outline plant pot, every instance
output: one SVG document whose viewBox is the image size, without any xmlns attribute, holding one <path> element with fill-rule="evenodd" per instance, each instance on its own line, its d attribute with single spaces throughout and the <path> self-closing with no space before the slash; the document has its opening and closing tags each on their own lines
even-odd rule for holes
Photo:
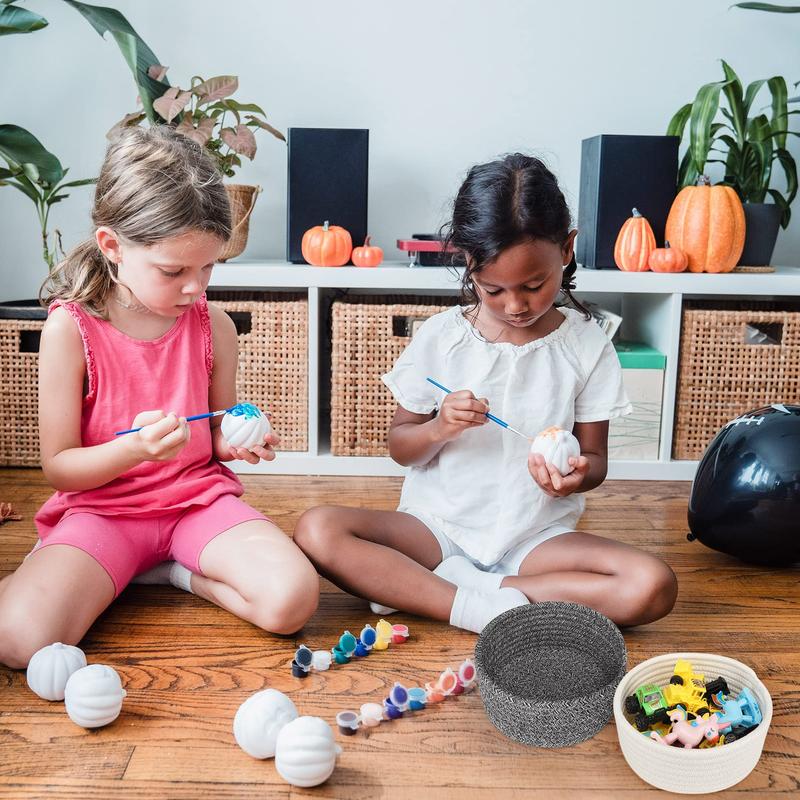
<svg viewBox="0 0 800 800">
<path fill-rule="evenodd" d="M 48 312 L 34 300 L 0 302 L 0 382 L 4 388 L 0 400 L 0 418 L 4 421 L 0 426 L 0 466 L 24 466 L 35 467 L 40 465 L 38 430 L 38 356 L 40 336 Z"/>
<path fill-rule="evenodd" d="M 743 205 L 745 216 L 746 231 L 743 252 L 737 264 L 749 266 L 763 266 L 769 264 L 774 250 L 782 212 L 778 205 L 770 203 L 754 203 L 744 202 Z"/>
<path fill-rule="evenodd" d="M 237 184 L 226 184 L 225 187 L 227 192 L 231 210 L 232 226 L 232 234 L 218 260 L 224 262 L 241 254 L 246 247 L 249 231 L 249 219 L 258 196 L 261 191 L 261 187 L 257 186 Z"/>
</svg>

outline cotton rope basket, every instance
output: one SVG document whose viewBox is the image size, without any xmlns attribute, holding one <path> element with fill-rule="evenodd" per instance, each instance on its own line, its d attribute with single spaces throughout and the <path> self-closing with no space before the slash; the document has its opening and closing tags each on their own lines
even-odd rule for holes
<svg viewBox="0 0 800 800">
<path fill-rule="evenodd" d="M 685 794 L 696 794 L 720 791 L 739 783 L 754 769 L 760 757 L 772 717 L 772 700 L 768 691 L 752 669 L 732 658 L 704 653 L 670 653 L 646 660 L 629 671 L 618 685 L 614 697 L 613 708 L 619 742 L 624 756 L 630 767 L 646 782 L 660 789 Z M 763 716 L 762 722 L 747 735 L 723 746 L 705 749 L 664 746 L 651 740 L 632 725 L 623 711 L 625 698 L 643 684 L 654 683 L 660 686 L 668 683 L 677 660 L 683 658 L 689 660 L 695 672 L 703 674 L 707 681 L 721 676 L 726 679 L 732 696 L 736 696 L 745 685 L 750 689 L 758 702 Z"/>
</svg>

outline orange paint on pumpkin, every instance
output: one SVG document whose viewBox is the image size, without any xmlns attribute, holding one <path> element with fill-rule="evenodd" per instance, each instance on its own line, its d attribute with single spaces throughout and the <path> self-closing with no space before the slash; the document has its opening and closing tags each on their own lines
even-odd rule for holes
<svg viewBox="0 0 800 800">
<path fill-rule="evenodd" d="M 370 246 L 370 238 L 369 234 L 365 239 L 363 246 L 354 248 L 352 252 L 352 261 L 355 266 L 360 267 L 377 267 L 382 263 L 383 257 L 383 250 L 377 246 Z"/>
<path fill-rule="evenodd" d="M 349 231 L 339 226 L 331 225 L 326 220 L 323 226 L 315 226 L 304 233 L 301 243 L 301 251 L 304 258 L 310 265 L 324 267 L 335 267 L 345 265 L 350 258 L 352 250 L 352 241 Z"/>
<path fill-rule="evenodd" d="M 688 265 L 688 257 L 684 252 L 671 246 L 669 241 L 667 240 L 664 248 L 656 248 L 651 252 L 648 264 L 652 271 L 662 273 L 677 273 L 685 271 Z"/>
</svg>

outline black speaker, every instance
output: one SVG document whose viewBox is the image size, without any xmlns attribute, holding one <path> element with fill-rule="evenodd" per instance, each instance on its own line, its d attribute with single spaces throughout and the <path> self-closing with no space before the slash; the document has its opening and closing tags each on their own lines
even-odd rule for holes
<svg viewBox="0 0 800 800">
<path fill-rule="evenodd" d="M 288 128 L 287 232 L 287 260 L 293 263 L 305 263 L 301 250 L 302 237 L 306 230 L 327 220 L 348 230 L 352 237 L 354 246 L 361 246 L 367 234 L 368 164 L 369 130 L 360 129 Z"/>
<path fill-rule="evenodd" d="M 589 268 L 616 268 L 613 255 L 615 242 L 620 229 L 634 207 L 651 223 L 658 246 L 663 246 L 666 219 L 677 189 L 679 136 L 599 135 L 582 141 L 578 226 L 576 257 L 578 262 Z"/>
</svg>

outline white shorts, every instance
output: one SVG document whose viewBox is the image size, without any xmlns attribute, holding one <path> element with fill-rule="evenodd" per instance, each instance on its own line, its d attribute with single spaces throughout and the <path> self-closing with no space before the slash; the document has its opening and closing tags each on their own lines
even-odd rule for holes
<svg viewBox="0 0 800 800">
<path fill-rule="evenodd" d="M 477 567 L 485 572 L 516 576 L 526 557 L 538 546 L 546 541 L 564 533 L 573 532 L 575 528 L 557 522 L 536 533 L 508 551 L 496 563 L 489 565 L 483 564 L 472 557 L 444 533 L 441 525 L 434 516 L 422 511 L 406 508 L 399 508 L 398 511 L 409 514 L 417 518 L 429 529 L 436 539 L 442 552 L 442 560 L 455 555 L 459 555 L 465 557 Z"/>
</svg>

